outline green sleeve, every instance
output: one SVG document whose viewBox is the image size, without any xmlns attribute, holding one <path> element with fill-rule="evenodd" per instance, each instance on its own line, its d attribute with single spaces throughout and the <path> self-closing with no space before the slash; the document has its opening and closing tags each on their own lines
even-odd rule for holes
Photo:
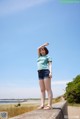
<svg viewBox="0 0 80 119">
<path fill-rule="evenodd" d="M 48 62 L 52 62 L 52 59 L 49 55 L 48 58 Z"/>
</svg>

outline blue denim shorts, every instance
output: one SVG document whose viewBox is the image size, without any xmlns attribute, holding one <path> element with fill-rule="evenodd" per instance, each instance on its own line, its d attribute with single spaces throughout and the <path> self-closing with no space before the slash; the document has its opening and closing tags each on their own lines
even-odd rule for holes
<svg viewBox="0 0 80 119">
<path fill-rule="evenodd" d="M 50 73 L 49 69 L 44 69 L 42 70 L 38 70 L 38 78 L 41 79 L 48 78 L 49 77 L 49 73 Z"/>
</svg>

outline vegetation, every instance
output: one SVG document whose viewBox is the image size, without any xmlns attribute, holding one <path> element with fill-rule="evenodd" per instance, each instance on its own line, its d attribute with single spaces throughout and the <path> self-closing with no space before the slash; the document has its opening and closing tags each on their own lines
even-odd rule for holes
<svg viewBox="0 0 80 119">
<path fill-rule="evenodd" d="M 80 103 L 80 75 L 77 75 L 73 80 L 73 81 L 68 83 L 66 89 L 65 97 L 69 103 Z"/>
<path fill-rule="evenodd" d="M 78 104 L 74 103 L 68 103 L 68 106 L 71 106 L 80 107 L 80 106 L 79 102 Z"/>
<path fill-rule="evenodd" d="M 59 96 L 53 99 L 52 102 L 52 103 L 56 103 L 61 101 L 63 96 L 62 94 L 61 96 Z"/>
<path fill-rule="evenodd" d="M 0 111 L 4 111 L 8 112 L 8 116 L 9 118 L 12 117 L 23 114 L 24 113 L 29 112 L 33 110 L 37 109 L 37 105 L 29 104 L 25 104 L 17 105 L 17 106 L 13 104 L 8 104 L 6 105 L 0 105 Z"/>
</svg>

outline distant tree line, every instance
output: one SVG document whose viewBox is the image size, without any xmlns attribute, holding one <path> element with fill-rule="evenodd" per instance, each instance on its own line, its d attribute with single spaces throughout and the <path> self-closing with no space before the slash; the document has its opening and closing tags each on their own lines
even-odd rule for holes
<svg viewBox="0 0 80 119">
<path fill-rule="evenodd" d="M 66 92 L 64 96 L 66 100 L 70 103 L 80 103 L 80 75 L 77 75 L 73 80 L 73 81 L 68 83 L 66 88 Z"/>
</svg>

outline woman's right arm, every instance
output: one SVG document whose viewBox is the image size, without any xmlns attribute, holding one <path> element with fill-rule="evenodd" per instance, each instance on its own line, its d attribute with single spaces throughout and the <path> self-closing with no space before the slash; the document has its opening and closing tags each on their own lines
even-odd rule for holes
<svg viewBox="0 0 80 119">
<path fill-rule="evenodd" d="M 40 57 L 40 50 L 41 48 L 49 45 L 49 43 L 46 43 L 38 47 L 38 54 Z"/>
</svg>

